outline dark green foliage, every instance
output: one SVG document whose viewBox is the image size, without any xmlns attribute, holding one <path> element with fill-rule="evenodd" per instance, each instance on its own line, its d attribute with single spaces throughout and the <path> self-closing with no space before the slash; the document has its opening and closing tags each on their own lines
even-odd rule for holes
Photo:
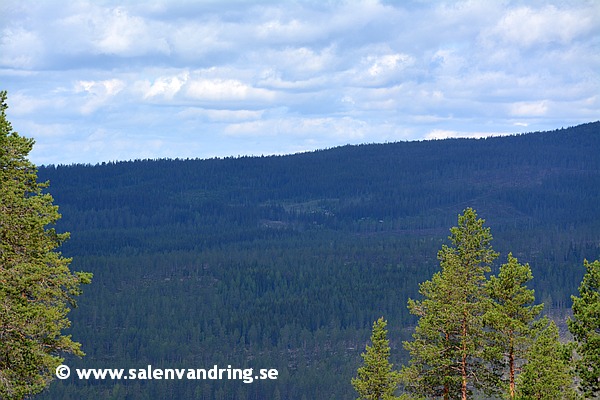
<svg viewBox="0 0 600 400">
<path fill-rule="evenodd" d="M 533 290 L 527 288 L 526 284 L 533 278 L 529 264 L 518 264 L 518 260 L 509 253 L 507 262 L 501 266 L 498 276 L 491 276 L 486 284 L 491 302 L 489 308 L 484 317 L 486 326 L 489 330 L 489 340 L 486 344 L 486 358 L 491 361 L 499 378 L 505 382 L 504 392 L 511 399 L 515 398 L 515 381 L 519 368 L 524 363 L 525 354 L 533 339 L 532 329 L 536 319 L 543 309 L 543 305 L 534 305 L 535 298 Z"/>
<path fill-rule="evenodd" d="M 584 264 L 586 272 L 579 288 L 579 296 L 573 296 L 573 318 L 568 321 L 569 330 L 573 334 L 579 358 L 576 362 L 576 371 L 580 380 L 579 382 L 581 391 L 586 398 L 595 398 L 600 397 L 600 259 L 591 263 L 585 260 Z"/>
<path fill-rule="evenodd" d="M 560 344 L 556 324 L 545 319 L 535 321 L 544 305 L 534 305 L 534 292 L 525 286 L 533 277 L 528 264 L 522 265 L 509 253 L 507 262 L 501 266 L 498 276 L 485 277 L 491 269 L 489 265 L 498 255 L 491 248 L 491 234 L 471 208 L 459 216 L 458 226 L 451 229 L 452 248 L 444 245 L 438 255 L 441 268 L 431 280 L 419 285 L 423 300 L 409 300 L 408 307 L 419 318 L 412 341 L 403 342 L 410 355 L 409 365 L 403 367 L 400 377 L 406 392 L 429 398 L 440 397 L 444 399 L 459 398 L 466 400 L 475 390 L 490 395 L 503 393 L 509 399 L 576 399 L 570 364 L 571 346 Z M 516 375 L 522 366 L 523 374 Z M 591 279 L 583 279 L 589 285 Z M 589 364 L 585 364 L 590 372 Z"/>
<path fill-rule="evenodd" d="M 357 371 L 357 377 L 352 379 L 351 383 L 359 395 L 358 400 L 393 400 L 395 391 L 397 390 L 400 379 L 399 373 L 393 370 L 393 364 L 389 363 L 390 351 L 389 341 L 387 338 L 387 323 L 382 316 L 373 325 L 371 340 L 371 346 L 367 345 L 364 353 L 361 354 L 364 364 Z"/>
<path fill-rule="evenodd" d="M 419 320 L 412 340 L 404 343 L 411 356 L 409 367 L 403 368 L 403 380 L 406 390 L 427 397 L 441 396 L 447 399 L 459 396 L 464 399 L 474 389 L 483 389 L 494 388 L 488 381 L 487 365 L 483 360 L 484 338 L 483 317 L 488 308 L 487 294 L 485 288 L 485 274 L 491 270 L 491 264 L 498 255 L 491 247 L 492 236 L 489 228 L 483 226 L 484 221 L 478 218 L 474 210 L 467 208 L 458 219 L 458 226 L 451 228 L 450 239 L 452 246 L 444 245 L 438 254 L 441 271 L 436 273 L 431 280 L 420 285 L 420 290 L 423 300 L 409 300 L 408 306 L 412 314 L 418 316 Z"/>
<path fill-rule="evenodd" d="M 3 90 L 0 94 L 0 326 L 0 399 L 22 399 L 43 390 L 54 376 L 55 369 L 62 361 L 61 354 L 68 353 L 83 355 L 79 344 L 62 332 L 71 325 L 66 315 L 75 304 L 74 296 L 80 294 L 80 284 L 89 283 L 91 275 L 83 273 L 72 273 L 69 269 L 70 260 L 54 250 L 68 237 L 68 233 L 58 234 L 54 228 L 46 228 L 50 224 L 54 224 L 60 216 L 51 196 L 41 192 L 48 185 L 37 182 L 37 170 L 27 157 L 33 145 L 33 140 L 22 137 L 13 131 L 5 115 L 7 94 Z"/>
<path fill-rule="evenodd" d="M 390 333 L 391 362 L 398 366 L 406 360 L 400 341 L 409 339 L 416 320 L 402 304 L 418 295 L 418 284 L 431 277 L 439 267 L 435 257 L 460 212 L 469 205 L 485 216 L 494 233 L 494 249 L 530 263 L 535 278 L 530 285 L 549 311 L 567 310 L 583 274 L 579 267 L 585 258 L 596 259 L 600 253 L 600 215 L 596 212 L 600 199 L 600 123 L 555 131 L 477 140 L 466 139 L 353 146 L 290 156 L 250 157 L 203 160 L 162 160 L 41 167 L 39 177 L 50 180 L 52 193 L 63 215 L 56 229 L 72 232 L 72 238 L 62 247 L 64 254 L 73 257 L 73 268 L 94 272 L 94 281 L 71 314 L 73 338 L 85 343 L 86 358 L 67 361 L 71 367 L 134 368 L 147 365 L 200 368 L 216 364 L 280 369 L 280 378 L 274 382 L 159 382 L 65 381 L 53 383 L 44 399 L 116 398 L 143 399 L 166 398 L 203 398 L 270 399 L 278 392 L 282 399 L 352 398 L 356 395 L 350 383 L 362 361 L 360 354 L 371 333 L 372 322 L 381 315 L 401 330 Z"/>
<path fill-rule="evenodd" d="M 535 339 L 531 348 L 526 354 L 527 362 L 523 367 L 522 371 L 517 380 L 517 398 L 523 400 L 568 400 L 578 398 L 572 387 L 572 379 L 570 364 L 571 360 L 568 349 L 559 342 L 558 328 L 553 321 L 546 321 L 546 326 L 541 328 Z"/>
</svg>

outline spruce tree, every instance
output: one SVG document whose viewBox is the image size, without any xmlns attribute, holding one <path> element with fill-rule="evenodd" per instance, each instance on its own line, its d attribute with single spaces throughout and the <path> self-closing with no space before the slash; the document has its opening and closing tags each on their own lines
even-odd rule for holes
<svg viewBox="0 0 600 400">
<path fill-rule="evenodd" d="M 387 323 L 382 316 L 373 325 L 371 340 L 372 346 L 367 345 L 365 352 L 361 354 L 364 360 L 364 365 L 357 370 L 358 376 L 351 381 L 353 386 L 359 395 L 359 400 L 388 400 L 395 399 L 394 394 L 398 387 L 399 379 L 399 373 L 393 370 L 393 364 L 389 363 L 390 348 L 386 329 Z"/>
<path fill-rule="evenodd" d="M 531 343 L 532 328 L 535 320 L 543 309 L 543 305 L 533 305 L 535 298 L 533 290 L 526 287 L 526 283 L 533 279 L 529 264 L 521 265 L 516 258 L 509 254 L 507 262 L 501 266 L 498 276 L 491 276 L 486 285 L 491 300 L 490 307 L 485 316 L 486 325 L 490 330 L 490 341 L 486 347 L 487 357 L 496 368 L 497 376 L 506 382 L 508 398 L 514 399 L 516 395 L 515 390 L 515 379 L 519 368 L 523 361 L 525 353 Z"/>
<path fill-rule="evenodd" d="M 402 375 L 405 390 L 423 396 L 466 399 L 473 389 L 494 390 L 493 383 L 490 383 L 489 371 L 483 357 L 484 341 L 484 323 L 483 318 L 489 303 L 485 285 L 485 274 L 491 270 L 491 264 L 498 255 L 491 247 L 492 236 L 489 228 L 484 227 L 484 220 L 478 219 L 475 211 L 469 207 L 458 218 L 458 226 L 451 228 L 450 240 L 453 246 L 444 245 L 438 254 L 441 270 L 435 274 L 431 280 L 420 285 L 420 290 L 423 300 L 409 300 L 409 311 L 420 318 L 412 340 L 404 344 L 411 357 L 409 365 L 403 368 Z"/>
<path fill-rule="evenodd" d="M 579 288 L 579 297 L 572 296 L 573 303 L 572 307 L 573 316 L 568 322 L 569 329 L 575 339 L 576 351 L 579 358 L 576 363 L 576 372 L 579 378 L 580 389 L 585 398 L 600 398 L 600 259 L 591 263 L 585 260 L 584 264 L 586 272 Z"/>
<path fill-rule="evenodd" d="M 69 237 L 66 233 L 60 234 L 47 226 L 55 223 L 61 217 L 51 195 L 43 192 L 47 184 L 37 182 L 37 168 L 26 158 L 33 147 L 33 140 L 25 138 L 14 132 L 6 116 L 6 92 L 2 91 L 0 95 L 0 334 L 0 399 L 21 399 L 39 392 L 47 385 L 54 376 L 56 367 L 62 362 L 61 353 L 83 354 L 79 345 L 61 332 L 70 325 L 67 312 L 75 305 L 74 297 L 80 293 L 80 285 L 91 282 L 91 273 L 72 273 L 69 269 L 70 260 L 54 250 Z"/>
</svg>

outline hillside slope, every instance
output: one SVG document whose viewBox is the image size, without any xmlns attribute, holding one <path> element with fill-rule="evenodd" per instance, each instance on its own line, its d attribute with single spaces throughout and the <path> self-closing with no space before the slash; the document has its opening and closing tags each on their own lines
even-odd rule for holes
<svg viewBox="0 0 600 400">
<path fill-rule="evenodd" d="M 268 398 L 347 398 L 355 395 L 349 383 L 357 367 L 373 321 L 383 314 L 388 319 L 395 364 L 403 362 L 400 341 L 408 336 L 414 320 L 407 313 L 406 300 L 417 295 L 418 285 L 438 269 L 436 255 L 461 210 L 472 206 L 491 228 L 502 263 L 509 251 L 532 266 L 537 299 L 555 310 L 567 309 L 583 273 L 582 260 L 600 257 L 600 121 L 566 129 L 483 139 L 460 139 L 351 146 L 286 156 L 250 157 L 203 160 L 148 160 L 94 165 L 49 166 L 40 168 L 39 179 L 51 181 L 50 189 L 63 217 L 58 228 L 71 232 L 72 238 L 62 249 L 65 255 L 74 257 L 73 268 L 94 272 L 94 281 L 81 298 L 79 308 L 72 313 L 74 338 L 82 343 L 87 356 L 82 360 L 68 360 L 74 367 L 137 368 L 150 364 L 167 368 L 209 368 L 215 365 L 279 369 L 279 380 L 248 383 L 226 381 L 96 382 L 61 381 L 53 383 L 46 398 L 207 398 L 263 399 Z"/>
</svg>

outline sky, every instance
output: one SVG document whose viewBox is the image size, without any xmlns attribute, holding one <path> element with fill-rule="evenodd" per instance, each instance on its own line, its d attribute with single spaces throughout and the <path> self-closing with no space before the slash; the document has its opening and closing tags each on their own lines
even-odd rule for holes
<svg viewBox="0 0 600 400">
<path fill-rule="evenodd" d="M 37 142 L 28 158 L 37 165 L 105 162 L 122 160 L 168 158 L 206 158 L 251 155 L 289 154 L 350 144 L 377 143 L 460 137 L 477 137 L 559 129 L 600 119 L 600 0 L 521 1 L 499 0 L 445 1 L 321 0 L 304 1 L 180 0 L 0 0 L 0 90 L 8 90 L 8 117 L 17 132 Z"/>
</svg>

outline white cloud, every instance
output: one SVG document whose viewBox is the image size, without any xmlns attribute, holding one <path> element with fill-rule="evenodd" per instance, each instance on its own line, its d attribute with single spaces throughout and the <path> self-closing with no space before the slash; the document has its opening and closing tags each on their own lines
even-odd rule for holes
<svg viewBox="0 0 600 400">
<path fill-rule="evenodd" d="M 562 45 L 566 45 L 581 36 L 599 28 L 597 22 L 600 15 L 600 8 L 597 4 L 589 8 L 559 8 L 552 4 L 539 8 L 524 6 L 508 9 L 503 16 L 488 34 L 504 45 L 509 45 L 521 48 L 530 48 L 536 45 L 544 45 L 555 43 Z"/>
<path fill-rule="evenodd" d="M 286 42 L 299 37 L 313 36 L 316 30 L 311 26 L 299 21 L 295 19 L 289 21 L 271 20 L 263 23 L 256 27 L 256 33 L 259 39 L 265 40 L 281 42 L 281 41 Z"/>
<path fill-rule="evenodd" d="M 345 77 L 343 77 L 346 85 L 351 85 L 368 87 L 377 86 L 395 85 L 403 81 L 409 81 L 413 79 L 414 75 L 406 70 L 415 65 L 416 61 L 412 55 L 398 52 L 392 52 L 388 46 L 369 46 L 361 50 L 363 54 L 359 61 L 351 68 L 344 72 Z"/>
<path fill-rule="evenodd" d="M 512 104 L 510 108 L 510 113 L 512 116 L 525 117 L 538 117 L 546 115 L 548 112 L 548 102 L 544 100 L 545 101 L 531 102 L 517 102 Z"/>
<path fill-rule="evenodd" d="M 269 102 L 275 99 L 275 94 L 269 90 L 253 87 L 245 83 L 235 79 L 216 79 L 192 78 L 186 86 L 186 96 L 191 99 L 203 101 L 228 102 L 231 101 L 264 101 Z"/>
<path fill-rule="evenodd" d="M 313 138 L 312 137 L 322 138 L 324 135 L 328 137 L 334 138 L 342 143 L 348 143 L 354 140 L 363 138 L 369 129 L 368 123 L 347 117 L 339 118 L 328 118 L 300 118 L 270 119 L 232 124 L 228 125 L 224 130 L 224 134 L 228 136 L 240 137 L 247 136 L 253 137 L 258 136 L 285 136 L 292 137 L 296 136 Z"/>
<path fill-rule="evenodd" d="M 111 80 L 91 81 L 78 81 L 75 83 L 74 90 L 75 93 L 81 93 L 85 95 L 84 103 L 80 108 L 82 114 L 87 115 L 93 113 L 99 108 L 105 105 L 115 96 L 124 89 L 126 83 L 118 79 L 109 79 Z"/>
<path fill-rule="evenodd" d="M 189 71 L 185 71 L 173 76 L 161 76 L 154 80 L 154 82 L 145 81 L 136 83 L 136 87 L 137 85 L 143 93 L 142 95 L 144 99 L 154 98 L 155 97 L 160 96 L 167 100 L 173 99 L 173 98 L 180 90 L 189 79 Z"/>
<path fill-rule="evenodd" d="M 217 52 L 230 51 L 233 45 L 224 37 L 225 29 L 223 25 L 219 21 L 211 20 L 206 21 L 201 20 L 199 21 L 183 21 L 175 25 L 166 27 L 168 38 L 174 56 L 184 60 L 200 60 L 208 54 L 212 52 Z M 230 28 L 236 31 L 236 25 Z"/>
<path fill-rule="evenodd" d="M 438 139 L 457 138 L 482 138 L 496 136 L 503 136 L 513 134 L 513 132 L 465 132 L 449 130 L 438 129 L 434 129 L 425 135 L 425 139 L 430 140 Z"/>
<path fill-rule="evenodd" d="M 405 68 L 414 63 L 414 59 L 410 55 L 402 54 L 389 54 L 377 57 L 369 56 L 366 61 L 370 66 L 367 73 L 373 77 L 378 77 L 383 75 L 392 74 Z"/>
<path fill-rule="evenodd" d="M 307 79 L 282 79 L 282 72 L 272 69 L 266 69 L 260 74 L 260 78 L 257 83 L 257 86 L 274 90 L 298 90 L 302 91 L 309 90 L 317 90 L 327 85 L 331 85 L 333 83 L 324 76 L 320 76 Z"/>
<path fill-rule="evenodd" d="M 20 92 L 10 94 L 10 106 L 11 114 L 19 117 L 36 113 L 45 110 L 52 110 L 56 111 L 65 105 L 64 99 L 53 99 L 38 97 L 32 97 Z"/>
<path fill-rule="evenodd" d="M 115 152 L 128 159 L 124 143 L 148 141 L 148 148 L 158 156 L 190 155 L 197 148 L 209 155 L 246 152 L 278 152 L 358 142 L 507 132 L 526 124 L 531 131 L 595 120 L 600 113 L 600 52 L 598 48 L 600 5 L 597 1 L 494 1 L 458 0 L 439 2 L 394 2 L 374 0 L 319 2 L 226 1 L 178 2 L 155 0 L 149 3 L 116 0 L 63 2 L 25 0 L 0 6 L 0 80 L 9 93 L 10 113 L 25 130 L 47 125 L 55 131 L 40 135 L 39 148 L 52 149 L 46 139 L 82 135 L 53 156 L 65 160 L 84 156 L 70 151 L 96 139 L 80 132 L 104 132 L 103 140 L 115 142 Z M 94 161 L 108 158 L 112 147 L 99 145 L 84 155 Z M 163 142 L 162 149 L 149 141 Z M 69 120 L 68 128 L 59 124 Z"/>
<path fill-rule="evenodd" d="M 335 64 L 338 57 L 336 53 L 335 46 L 329 46 L 323 49 L 313 49 L 306 47 L 288 47 L 281 49 L 267 49 L 263 51 L 254 52 L 249 55 L 249 61 L 258 68 L 265 66 L 264 71 L 269 71 L 269 75 L 278 75 L 287 81 L 314 79 L 323 73 L 326 73 L 331 70 Z"/>
<path fill-rule="evenodd" d="M 441 48 L 435 52 L 431 58 L 432 67 L 439 70 L 440 75 L 455 76 L 464 74 L 465 69 L 469 68 L 469 62 L 465 59 L 464 54 L 459 53 L 458 49 L 446 48 Z"/>
<path fill-rule="evenodd" d="M 264 110 L 239 110 L 217 109 L 209 109 L 193 107 L 189 107 L 179 112 L 179 115 L 184 118 L 204 118 L 211 121 L 222 122 L 257 120 L 261 118 L 264 113 Z"/>
<path fill-rule="evenodd" d="M 49 141 L 62 140 L 65 138 L 73 137 L 74 133 L 73 130 L 73 126 L 67 123 L 48 123 L 40 124 L 25 119 L 20 121 L 20 128 L 26 137 L 33 137 L 37 143 Z"/>
<path fill-rule="evenodd" d="M 69 13 L 55 22 L 56 26 L 67 41 L 68 47 L 61 46 L 63 52 L 69 53 L 78 52 L 90 52 L 99 54 L 114 55 L 122 57 L 132 57 L 147 54 L 168 54 L 171 50 L 163 34 L 165 25 L 133 15 L 125 6 L 103 7 L 91 2 L 79 2 L 73 4 Z M 77 35 L 73 37 L 65 36 L 76 30 Z"/>
<path fill-rule="evenodd" d="M 45 51 L 42 41 L 36 32 L 27 30 L 22 28 L 7 28 L 1 33 L 0 40 L 0 67 L 20 69 L 34 69 L 38 64 Z"/>
<path fill-rule="evenodd" d="M 98 26 L 98 36 L 95 42 L 98 49 L 103 53 L 132 56 L 138 54 L 143 54 L 144 50 L 140 43 L 146 37 L 149 32 L 145 23 L 141 18 L 128 15 L 127 11 L 121 7 L 117 7 L 107 12 L 105 11 L 102 16 L 103 21 L 94 21 Z"/>
</svg>

